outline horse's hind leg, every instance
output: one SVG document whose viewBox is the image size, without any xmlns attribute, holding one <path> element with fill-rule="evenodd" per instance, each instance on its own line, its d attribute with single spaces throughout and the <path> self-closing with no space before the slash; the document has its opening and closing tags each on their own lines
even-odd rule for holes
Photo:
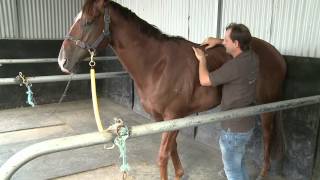
<svg viewBox="0 0 320 180">
<path fill-rule="evenodd" d="M 166 132 L 162 133 L 162 137 L 160 147 L 158 158 L 158 162 L 160 170 L 160 179 L 163 180 L 168 180 L 168 171 L 167 173 L 168 160 L 171 154 L 173 145 L 175 141 L 178 131 L 175 131 L 171 132 Z"/>
<path fill-rule="evenodd" d="M 260 176 L 263 177 L 267 176 L 270 168 L 270 160 L 271 144 L 274 122 L 274 117 L 275 113 L 273 112 L 269 113 L 267 113 L 261 114 L 261 118 L 263 131 L 263 135 L 264 151 L 264 160 L 262 169 L 260 173 Z"/>
<path fill-rule="evenodd" d="M 173 139 L 173 143 L 172 147 L 171 156 L 175 171 L 175 180 L 179 180 L 184 174 L 184 171 L 180 160 L 179 157 L 177 149 L 177 144 L 176 140 L 178 133 L 178 131 Z"/>
</svg>

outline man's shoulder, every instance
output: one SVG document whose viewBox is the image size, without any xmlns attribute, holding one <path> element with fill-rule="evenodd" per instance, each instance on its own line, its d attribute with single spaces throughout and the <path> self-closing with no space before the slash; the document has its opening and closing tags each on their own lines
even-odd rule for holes
<svg viewBox="0 0 320 180">
<path fill-rule="evenodd" d="M 239 62 L 235 60 L 237 59 L 233 59 L 229 60 L 221 66 L 224 66 L 224 69 L 230 69 L 231 68 L 232 69 L 237 67 L 239 63 L 237 63 Z"/>
<path fill-rule="evenodd" d="M 244 51 L 241 56 L 239 56 L 237 60 L 244 61 L 252 62 L 253 61 L 258 61 L 259 59 L 259 57 L 256 52 L 250 49 L 251 50 Z"/>
</svg>

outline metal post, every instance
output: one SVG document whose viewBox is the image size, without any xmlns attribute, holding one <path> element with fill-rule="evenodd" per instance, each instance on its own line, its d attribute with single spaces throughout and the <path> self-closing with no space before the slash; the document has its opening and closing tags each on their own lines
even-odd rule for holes
<svg viewBox="0 0 320 180">
<path fill-rule="evenodd" d="M 0 64 L 13 64 L 30 63 L 56 63 L 58 62 L 57 58 L 36 58 L 32 59 L 0 59 Z M 118 59 L 117 56 L 103 56 L 99 57 L 95 57 L 95 60 L 99 61 L 112 60 L 116 60 Z M 89 61 L 90 59 L 91 58 L 87 58 L 83 60 L 85 61 Z"/>
<path fill-rule="evenodd" d="M 320 103 L 320 95 L 308 97 L 295 99 L 272 103 L 255 106 L 233 110 L 208 114 L 177 119 L 173 120 L 140 125 L 129 128 L 130 134 L 130 138 L 163 132 L 168 131 L 172 131 L 188 127 L 197 126 L 209 123 L 218 122 L 225 120 L 255 115 L 263 113 L 288 109 Z M 0 179 L 9 179 L 13 174 L 16 171 L 23 165 L 29 161 L 39 156 L 50 153 L 66 150 L 101 144 L 108 142 L 115 137 L 109 133 L 91 133 L 87 134 L 50 140 L 35 144 L 20 151 L 11 157 L 0 169 Z"/>
<path fill-rule="evenodd" d="M 45 76 L 31 77 L 27 77 L 28 81 L 29 82 L 33 84 L 34 83 L 39 83 L 56 82 L 67 81 L 71 79 L 74 80 L 85 80 L 90 79 L 90 74 L 74 74 L 72 75 L 59 75 Z M 97 73 L 96 75 L 96 79 L 102 79 L 107 78 L 120 77 L 127 76 L 127 72 L 123 72 L 125 71 L 121 72 L 117 72 Z M 20 84 L 20 80 L 19 82 L 16 78 L 0 78 L 0 85 L 7 85 Z"/>
</svg>

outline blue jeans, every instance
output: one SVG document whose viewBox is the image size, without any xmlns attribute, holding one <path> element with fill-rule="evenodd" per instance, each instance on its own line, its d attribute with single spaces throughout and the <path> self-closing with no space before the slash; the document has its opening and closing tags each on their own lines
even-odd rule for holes
<svg viewBox="0 0 320 180">
<path fill-rule="evenodd" d="M 245 167 L 244 156 L 246 148 L 246 145 L 250 139 L 252 135 L 253 129 L 247 132 L 234 132 L 226 131 L 222 130 L 219 141 L 221 151 L 222 155 L 222 159 L 224 166 L 224 170 L 228 180 L 249 180 L 249 178 Z"/>
</svg>

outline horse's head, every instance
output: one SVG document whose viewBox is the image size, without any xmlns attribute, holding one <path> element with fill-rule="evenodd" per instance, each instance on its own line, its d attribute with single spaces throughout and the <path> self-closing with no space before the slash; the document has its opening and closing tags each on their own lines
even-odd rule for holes
<svg viewBox="0 0 320 180">
<path fill-rule="evenodd" d="M 75 19 L 73 24 L 70 29 L 68 34 L 63 42 L 59 55 L 58 59 L 58 63 L 60 67 L 63 72 L 69 73 L 74 71 L 74 67 L 80 60 L 89 55 L 89 51 L 95 51 L 98 47 L 102 48 L 107 46 L 110 33 L 109 30 L 110 18 L 108 10 L 106 6 L 109 0 L 87 0 L 84 5 L 82 10 Z"/>
</svg>

